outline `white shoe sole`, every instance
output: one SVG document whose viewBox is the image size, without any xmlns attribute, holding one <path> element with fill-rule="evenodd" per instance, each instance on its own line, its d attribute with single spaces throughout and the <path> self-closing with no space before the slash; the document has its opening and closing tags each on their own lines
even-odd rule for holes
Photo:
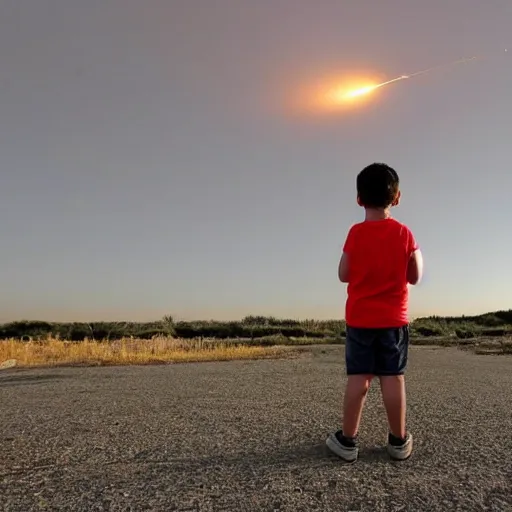
<svg viewBox="0 0 512 512">
<path fill-rule="evenodd" d="M 326 440 L 326 444 L 329 449 L 335 454 L 348 463 L 353 463 L 357 460 L 358 456 L 358 448 L 348 448 L 341 445 L 333 434 L 330 434 Z"/>
<path fill-rule="evenodd" d="M 411 434 L 408 434 L 407 439 L 404 445 L 399 447 L 396 447 L 389 444 L 387 446 L 387 451 L 389 455 L 393 460 L 402 461 L 406 460 L 412 455 L 413 443 L 413 438 Z"/>
</svg>

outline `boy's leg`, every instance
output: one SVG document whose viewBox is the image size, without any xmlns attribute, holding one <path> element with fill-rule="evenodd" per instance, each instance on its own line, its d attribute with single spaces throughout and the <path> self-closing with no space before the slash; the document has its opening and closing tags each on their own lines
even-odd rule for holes
<svg viewBox="0 0 512 512">
<path fill-rule="evenodd" d="M 388 419 L 390 433 L 397 438 L 404 439 L 406 436 L 406 404 L 405 381 L 403 374 L 394 376 L 380 376 L 380 383 L 383 400 Z"/>
<path fill-rule="evenodd" d="M 345 389 L 343 409 L 343 434 L 348 438 L 356 438 L 358 433 L 362 412 L 366 398 L 373 376 L 372 374 L 362 375 L 348 375 L 347 384 Z"/>
<path fill-rule="evenodd" d="M 408 325 L 400 328 L 382 330 L 377 344 L 376 372 L 380 380 L 382 396 L 388 419 L 389 426 L 388 451 L 393 458 L 402 460 L 410 456 L 412 449 L 412 437 L 406 430 L 406 398 L 404 373 L 407 365 L 409 334 Z"/>
<path fill-rule="evenodd" d="M 347 327 L 347 333 L 345 349 L 346 369 L 348 377 L 344 396 L 343 415 L 343 428 L 330 435 L 327 440 L 327 446 L 335 453 L 346 461 L 353 462 L 357 459 L 358 451 L 356 441 L 363 407 L 373 375 L 374 362 L 373 351 L 373 331 L 366 329 L 356 329 Z"/>
</svg>

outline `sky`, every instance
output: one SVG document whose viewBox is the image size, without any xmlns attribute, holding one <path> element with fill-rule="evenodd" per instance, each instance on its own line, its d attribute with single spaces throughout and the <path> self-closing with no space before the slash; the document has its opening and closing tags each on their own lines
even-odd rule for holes
<svg viewBox="0 0 512 512">
<path fill-rule="evenodd" d="M 154 320 L 171 313 L 176 319 L 236 319 L 251 314 L 298 318 L 343 318 L 346 287 L 337 281 L 337 267 L 347 230 L 365 214 L 356 204 L 355 177 L 364 166 L 379 160 L 396 168 L 401 180 L 402 202 L 392 215 L 412 228 L 425 257 L 425 280 L 411 291 L 410 316 L 471 314 L 512 307 L 511 162 L 512 119 L 512 2 L 508 0 L 387 0 L 144 0 L 2 0 L 0 7 L 0 197 L 2 257 L 0 268 L 0 322 L 24 318 L 48 320 Z M 310 93 L 332 82 L 374 75 L 386 80 L 475 54 L 485 58 L 388 85 L 349 110 L 325 112 L 303 108 Z"/>
</svg>

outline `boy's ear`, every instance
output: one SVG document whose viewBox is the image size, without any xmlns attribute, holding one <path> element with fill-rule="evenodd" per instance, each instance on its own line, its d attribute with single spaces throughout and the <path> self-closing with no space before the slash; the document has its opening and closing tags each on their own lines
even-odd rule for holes
<svg viewBox="0 0 512 512">
<path fill-rule="evenodd" d="M 363 205 L 359 196 L 358 194 L 357 199 L 357 203 L 361 208 Z"/>
<path fill-rule="evenodd" d="M 392 204 L 392 206 L 398 206 L 400 203 L 401 196 L 401 192 L 399 190 L 398 192 L 395 199 Z"/>
</svg>

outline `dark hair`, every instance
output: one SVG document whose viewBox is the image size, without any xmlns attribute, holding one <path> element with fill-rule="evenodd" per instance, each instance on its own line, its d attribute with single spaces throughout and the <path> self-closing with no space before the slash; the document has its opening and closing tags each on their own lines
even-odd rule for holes
<svg viewBox="0 0 512 512">
<path fill-rule="evenodd" d="M 362 205 L 369 208 L 388 208 L 396 198 L 399 190 L 399 177 L 395 170 L 389 166 L 383 163 L 373 163 L 362 170 L 357 177 L 357 192 Z"/>
</svg>

